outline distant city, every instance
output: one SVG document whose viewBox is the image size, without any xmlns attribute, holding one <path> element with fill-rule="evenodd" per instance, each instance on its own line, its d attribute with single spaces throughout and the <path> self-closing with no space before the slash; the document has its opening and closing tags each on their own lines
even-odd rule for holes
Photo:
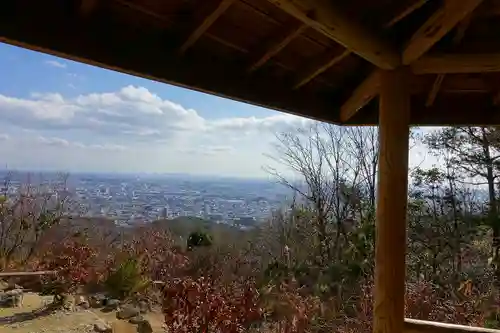
<svg viewBox="0 0 500 333">
<path fill-rule="evenodd" d="M 218 223 L 233 224 L 243 226 L 251 226 L 270 217 L 273 211 L 284 208 L 291 197 L 291 191 L 284 186 L 275 182 L 265 180 L 233 179 L 218 177 L 213 178 L 184 175 L 133 175 L 111 174 L 76 174 L 72 173 L 68 177 L 62 190 L 77 203 L 74 214 L 87 217 L 103 217 L 115 220 L 117 224 L 134 224 L 187 216 L 198 217 Z M 46 184 L 61 181 L 62 175 L 53 173 L 0 172 L 2 179 L 9 178 L 9 190 L 15 192 L 21 184 Z"/>
</svg>

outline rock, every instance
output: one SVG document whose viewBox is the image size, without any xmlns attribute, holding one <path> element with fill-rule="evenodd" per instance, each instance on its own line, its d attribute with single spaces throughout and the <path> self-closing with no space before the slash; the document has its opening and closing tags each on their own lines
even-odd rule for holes
<svg viewBox="0 0 500 333">
<path fill-rule="evenodd" d="M 94 324 L 94 330 L 95 332 L 106 333 L 111 333 L 112 331 L 112 329 L 108 324 L 101 321 L 99 321 Z"/>
<path fill-rule="evenodd" d="M 137 331 L 139 333 L 153 333 L 153 330 L 151 325 L 149 321 L 145 320 L 138 324 Z"/>
<path fill-rule="evenodd" d="M 74 311 L 75 303 L 75 298 L 70 296 L 71 295 L 61 295 L 62 297 L 61 303 L 63 308 L 64 309 L 68 311 Z"/>
<path fill-rule="evenodd" d="M 89 297 L 89 301 L 90 307 L 95 308 L 97 308 L 105 306 L 107 302 L 107 298 L 105 295 L 101 294 L 94 294 Z"/>
<path fill-rule="evenodd" d="M 23 294 L 23 290 L 21 289 L 16 288 L 16 289 L 9 290 L 4 293 L 5 296 L 16 296 L 21 295 Z"/>
<path fill-rule="evenodd" d="M 116 317 L 119 319 L 129 319 L 138 315 L 139 315 L 140 311 L 136 308 L 131 306 L 126 306 L 121 309 L 121 310 L 117 312 Z"/>
<path fill-rule="evenodd" d="M 129 323 L 134 324 L 139 324 L 145 320 L 143 316 L 141 315 L 137 315 L 129 319 Z"/>
<path fill-rule="evenodd" d="M 146 301 L 139 301 L 138 303 L 138 307 L 141 313 L 145 314 L 151 311 L 151 307 L 149 303 Z"/>
<path fill-rule="evenodd" d="M 120 305 L 120 301 L 116 299 L 108 299 L 110 300 L 106 300 L 105 305 L 105 309 L 109 311 L 117 310 Z"/>
<path fill-rule="evenodd" d="M 0 280 L 0 291 L 8 290 L 9 286 L 9 283 L 3 280 Z"/>
</svg>

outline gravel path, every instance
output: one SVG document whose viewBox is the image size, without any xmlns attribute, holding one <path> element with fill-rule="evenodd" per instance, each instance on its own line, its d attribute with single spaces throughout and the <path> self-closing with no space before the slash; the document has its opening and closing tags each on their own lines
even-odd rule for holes
<svg viewBox="0 0 500 333">
<path fill-rule="evenodd" d="M 118 321 L 114 312 L 104 313 L 98 310 L 86 310 L 82 309 L 75 311 L 48 311 L 46 306 L 52 302 L 52 297 L 45 297 L 30 293 L 26 293 L 23 302 L 23 306 L 19 308 L 0 308 L 0 332 L 5 333 L 85 333 L 94 332 L 94 324 L 99 321 L 104 321 L 115 327 L 116 322 L 120 322 L 120 328 L 113 330 L 120 333 L 136 332 L 135 326 L 129 324 L 125 321 Z M 151 323 L 155 332 L 166 332 L 161 328 L 163 317 L 159 314 L 153 313 L 145 316 Z M 127 327 L 123 325 L 133 326 L 133 331 Z"/>
</svg>

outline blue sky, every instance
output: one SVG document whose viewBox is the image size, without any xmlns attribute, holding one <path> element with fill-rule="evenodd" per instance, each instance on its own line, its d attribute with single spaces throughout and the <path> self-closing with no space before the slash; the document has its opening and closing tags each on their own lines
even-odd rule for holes
<svg viewBox="0 0 500 333">
<path fill-rule="evenodd" d="M 23 49 L 0 43 L 0 143 L 1 162 L 9 168 L 70 171 L 143 172 L 208 174 L 244 177 L 256 177 L 267 176 L 262 167 L 273 163 L 265 155 L 271 148 L 274 141 L 274 133 L 307 125 L 309 120 L 294 116 L 107 70 Z"/>
</svg>

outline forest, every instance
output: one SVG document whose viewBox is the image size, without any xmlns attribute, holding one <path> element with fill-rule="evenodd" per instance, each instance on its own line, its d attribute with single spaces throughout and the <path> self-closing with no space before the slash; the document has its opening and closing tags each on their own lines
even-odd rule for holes
<svg viewBox="0 0 500 333">
<path fill-rule="evenodd" d="M 77 204 L 70 199 L 48 195 L 48 189 L 26 185 L 16 193 L 10 192 L 6 181 L 0 207 L 0 271 L 17 270 L 56 270 L 56 275 L 19 279 L 18 283 L 40 291 L 64 296 L 68 294 L 106 292 L 126 302 L 145 301 L 163 313 L 166 330 L 180 332 L 331 332 L 370 332 L 372 322 L 375 221 L 378 157 L 378 131 L 371 127 L 340 127 L 318 123 L 309 127 L 277 134 L 270 159 L 294 172 L 293 179 L 275 168 L 267 167 L 268 174 L 295 193 L 293 203 L 270 216 L 267 222 L 252 230 L 243 231 L 229 226 L 215 226 L 187 221 L 185 225 L 166 220 L 130 228 L 120 228 L 109 221 L 67 217 L 68 206 Z M 457 127 L 424 130 L 415 128 L 412 134 L 412 147 L 421 147 L 437 162 L 412 165 L 409 178 L 407 228 L 406 317 L 500 329 L 499 297 L 500 283 L 500 221 L 499 217 L 500 171 L 500 131 L 493 127 Z"/>
</svg>

